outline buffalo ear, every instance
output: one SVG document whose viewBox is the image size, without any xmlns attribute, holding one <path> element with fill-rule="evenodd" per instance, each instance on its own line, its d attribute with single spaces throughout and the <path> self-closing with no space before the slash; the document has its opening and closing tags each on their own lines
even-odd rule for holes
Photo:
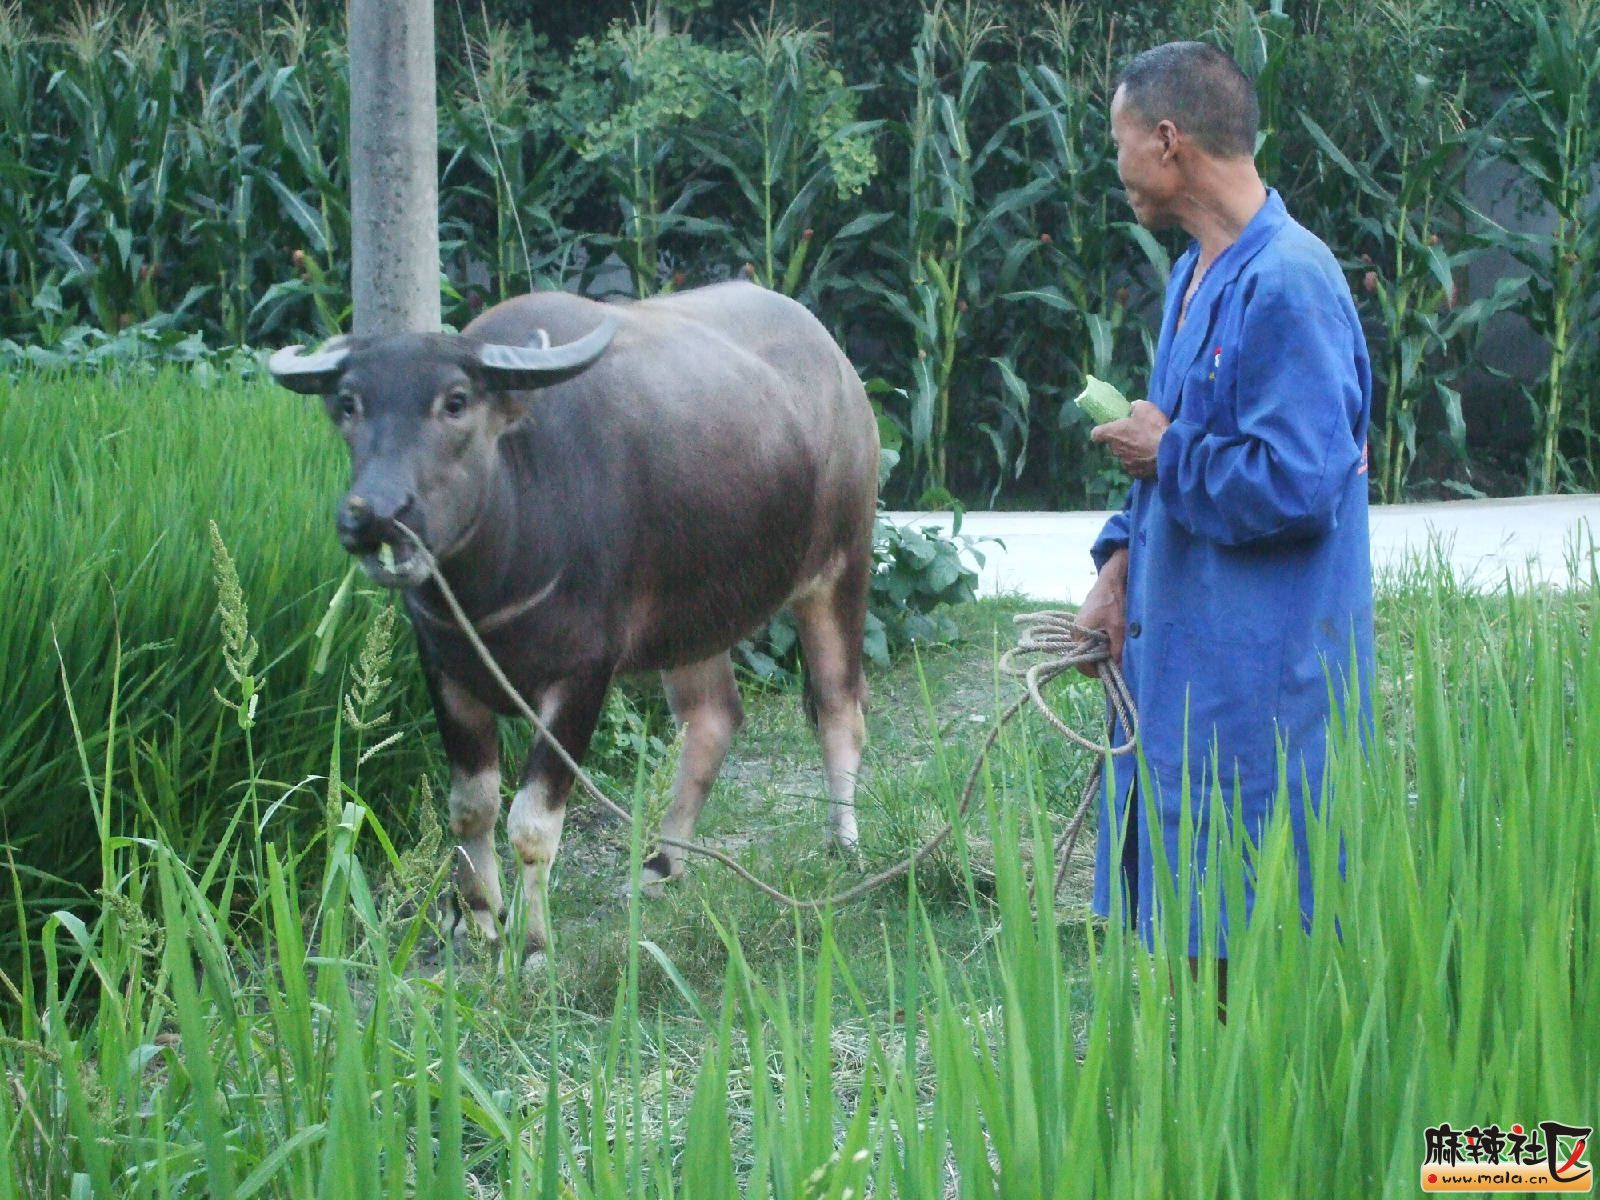
<svg viewBox="0 0 1600 1200">
<path fill-rule="evenodd" d="M 478 362 L 485 387 L 492 392 L 518 391 L 551 386 L 574 377 L 590 367 L 606 351 L 617 331 L 618 323 L 614 317 L 607 317 L 593 331 L 574 341 L 551 347 L 547 333 L 538 330 L 539 345 L 515 346 L 484 344 L 478 349 Z"/>
<path fill-rule="evenodd" d="M 331 339 L 312 354 L 300 354 L 302 347 L 297 345 L 283 348 L 273 353 L 268 360 L 268 370 L 278 384 L 298 393 L 328 395 L 336 388 L 350 352 L 350 340 L 346 335 Z"/>
</svg>

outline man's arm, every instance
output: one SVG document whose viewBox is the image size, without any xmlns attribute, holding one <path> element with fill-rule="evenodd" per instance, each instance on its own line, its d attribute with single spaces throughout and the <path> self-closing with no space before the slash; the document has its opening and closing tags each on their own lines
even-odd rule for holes
<svg viewBox="0 0 1600 1200">
<path fill-rule="evenodd" d="M 1076 623 L 1083 628 L 1104 630 L 1109 640 L 1109 653 L 1112 660 L 1120 665 L 1125 634 L 1126 608 L 1126 582 L 1128 570 L 1128 551 L 1126 545 L 1110 552 L 1101 568 L 1099 576 L 1075 616 Z M 1098 666 L 1085 664 L 1078 667 L 1081 673 L 1092 678 L 1098 677 Z"/>
<path fill-rule="evenodd" d="M 1106 522 L 1091 548 L 1090 552 L 1097 571 L 1102 571 L 1111 555 L 1118 549 L 1126 549 L 1130 539 L 1130 513 L 1135 489 L 1139 486 L 1136 482 L 1130 490 L 1122 510 L 1113 514 Z"/>
<path fill-rule="evenodd" d="M 1126 616 L 1126 586 L 1130 517 L 1135 491 L 1141 485 L 1136 482 L 1130 490 L 1123 509 L 1110 516 L 1090 550 L 1100 576 L 1078 609 L 1075 619 L 1082 628 L 1105 630 L 1110 640 L 1111 657 L 1120 664 Z M 1080 672 L 1092 678 L 1098 677 L 1098 667 L 1084 665 L 1079 667 Z"/>
<path fill-rule="evenodd" d="M 1331 530 L 1348 475 L 1357 470 L 1363 453 L 1357 431 L 1361 423 L 1362 387 L 1352 355 L 1352 334 L 1340 309 L 1327 298 L 1266 282 L 1251 301 L 1237 355 L 1237 434 L 1210 434 L 1203 425 L 1179 419 L 1166 429 L 1157 448 L 1157 487 L 1170 514 L 1190 532 L 1228 546 L 1309 538 Z"/>
</svg>

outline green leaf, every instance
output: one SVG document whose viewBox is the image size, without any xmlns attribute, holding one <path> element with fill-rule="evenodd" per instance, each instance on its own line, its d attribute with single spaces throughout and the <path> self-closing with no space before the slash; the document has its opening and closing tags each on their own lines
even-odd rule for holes
<svg viewBox="0 0 1600 1200">
<path fill-rule="evenodd" d="M 688 1003 L 696 1018 L 704 1024 L 710 1024 L 710 1019 L 699 997 L 689 985 L 675 964 L 660 946 L 653 941 L 644 938 L 639 944 L 658 964 L 684 1000 Z"/>
<path fill-rule="evenodd" d="M 1159 285 L 1164 288 L 1169 280 L 1171 272 L 1170 256 L 1149 230 L 1135 222 L 1119 222 L 1118 226 L 1131 236 L 1143 253 L 1146 259 L 1155 271 Z"/>
<path fill-rule="evenodd" d="M 1463 414 L 1461 394 L 1441 381 L 1436 381 L 1436 389 L 1446 421 L 1446 428 L 1450 442 L 1458 457 L 1464 460 L 1467 456 L 1467 431 Z"/>
<path fill-rule="evenodd" d="M 278 198 L 285 213 L 307 238 L 309 251 L 319 256 L 326 256 L 330 251 L 323 227 L 320 213 L 314 209 L 301 197 L 286 186 L 276 175 L 266 173 L 263 177 L 269 188 Z"/>
<path fill-rule="evenodd" d="M 1113 369 L 1115 331 L 1110 321 L 1100 313 L 1085 314 L 1085 323 L 1090 336 L 1094 367 L 1104 374 L 1111 374 Z"/>
<path fill-rule="evenodd" d="M 1080 314 L 1080 309 L 1074 302 L 1061 294 L 1060 290 L 1053 285 L 1042 288 L 1006 293 L 1001 298 L 1010 301 L 1036 301 L 1058 310 L 1075 316 Z"/>
<path fill-rule="evenodd" d="M 1308 113 L 1303 111 L 1298 114 L 1302 123 L 1320 150 L 1331 161 L 1366 194 L 1386 205 L 1393 203 L 1394 197 L 1379 186 L 1365 166 L 1358 166 L 1347 157 L 1322 128 Z"/>
<path fill-rule="evenodd" d="M 864 214 L 853 219 L 843 226 L 834 237 L 839 239 L 858 237 L 871 232 L 892 219 L 894 214 L 886 212 Z"/>
</svg>

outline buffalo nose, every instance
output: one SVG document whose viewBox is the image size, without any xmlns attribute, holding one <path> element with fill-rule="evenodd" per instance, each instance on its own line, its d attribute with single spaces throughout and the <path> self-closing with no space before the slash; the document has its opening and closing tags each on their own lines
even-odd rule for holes
<svg viewBox="0 0 1600 1200">
<path fill-rule="evenodd" d="M 352 552 L 375 550 L 379 539 L 371 504 L 363 497 L 352 494 L 346 498 L 339 511 L 337 522 L 339 538 L 346 549 Z"/>
<path fill-rule="evenodd" d="M 353 553 L 369 553 L 377 550 L 383 541 L 393 541 L 397 534 L 396 522 L 412 523 L 412 498 L 407 494 L 397 504 L 392 501 L 377 501 L 363 494 L 351 493 L 345 499 L 340 509 L 337 522 L 340 541 L 347 550 Z"/>
<path fill-rule="evenodd" d="M 374 552 L 386 537 L 394 531 L 392 518 L 386 519 L 367 497 L 353 493 L 344 500 L 338 519 L 339 539 L 346 549 L 354 553 Z"/>
</svg>

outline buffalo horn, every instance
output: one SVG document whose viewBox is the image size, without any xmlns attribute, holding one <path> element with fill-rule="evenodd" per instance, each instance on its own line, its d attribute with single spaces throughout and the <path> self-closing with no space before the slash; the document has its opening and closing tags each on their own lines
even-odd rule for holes
<svg viewBox="0 0 1600 1200">
<path fill-rule="evenodd" d="M 317 351 L 309 354 L 300 354 L 302 347 L 297 345 L 282 348 L 272 354 L 268 361 L 268 369 L 277 383 L 287 388 L 303 394 L 327 394 L 335 386 L 349 353 L 346 337 L 335 337 Z"/>
<path fill-rule="evenodd" d="M 573 377 L 585 370 L 605 352 L 617 330 L 616 319 L 608 317 L 597 328 L 578 340 L 550 348 L 547 334 L 539 330 L 542 345 L 517 347 L 485 343 L 480 349 L 479 360 L 488 386 L 496 390 L 518 390 L 552 385 Z"/>
</svg>

